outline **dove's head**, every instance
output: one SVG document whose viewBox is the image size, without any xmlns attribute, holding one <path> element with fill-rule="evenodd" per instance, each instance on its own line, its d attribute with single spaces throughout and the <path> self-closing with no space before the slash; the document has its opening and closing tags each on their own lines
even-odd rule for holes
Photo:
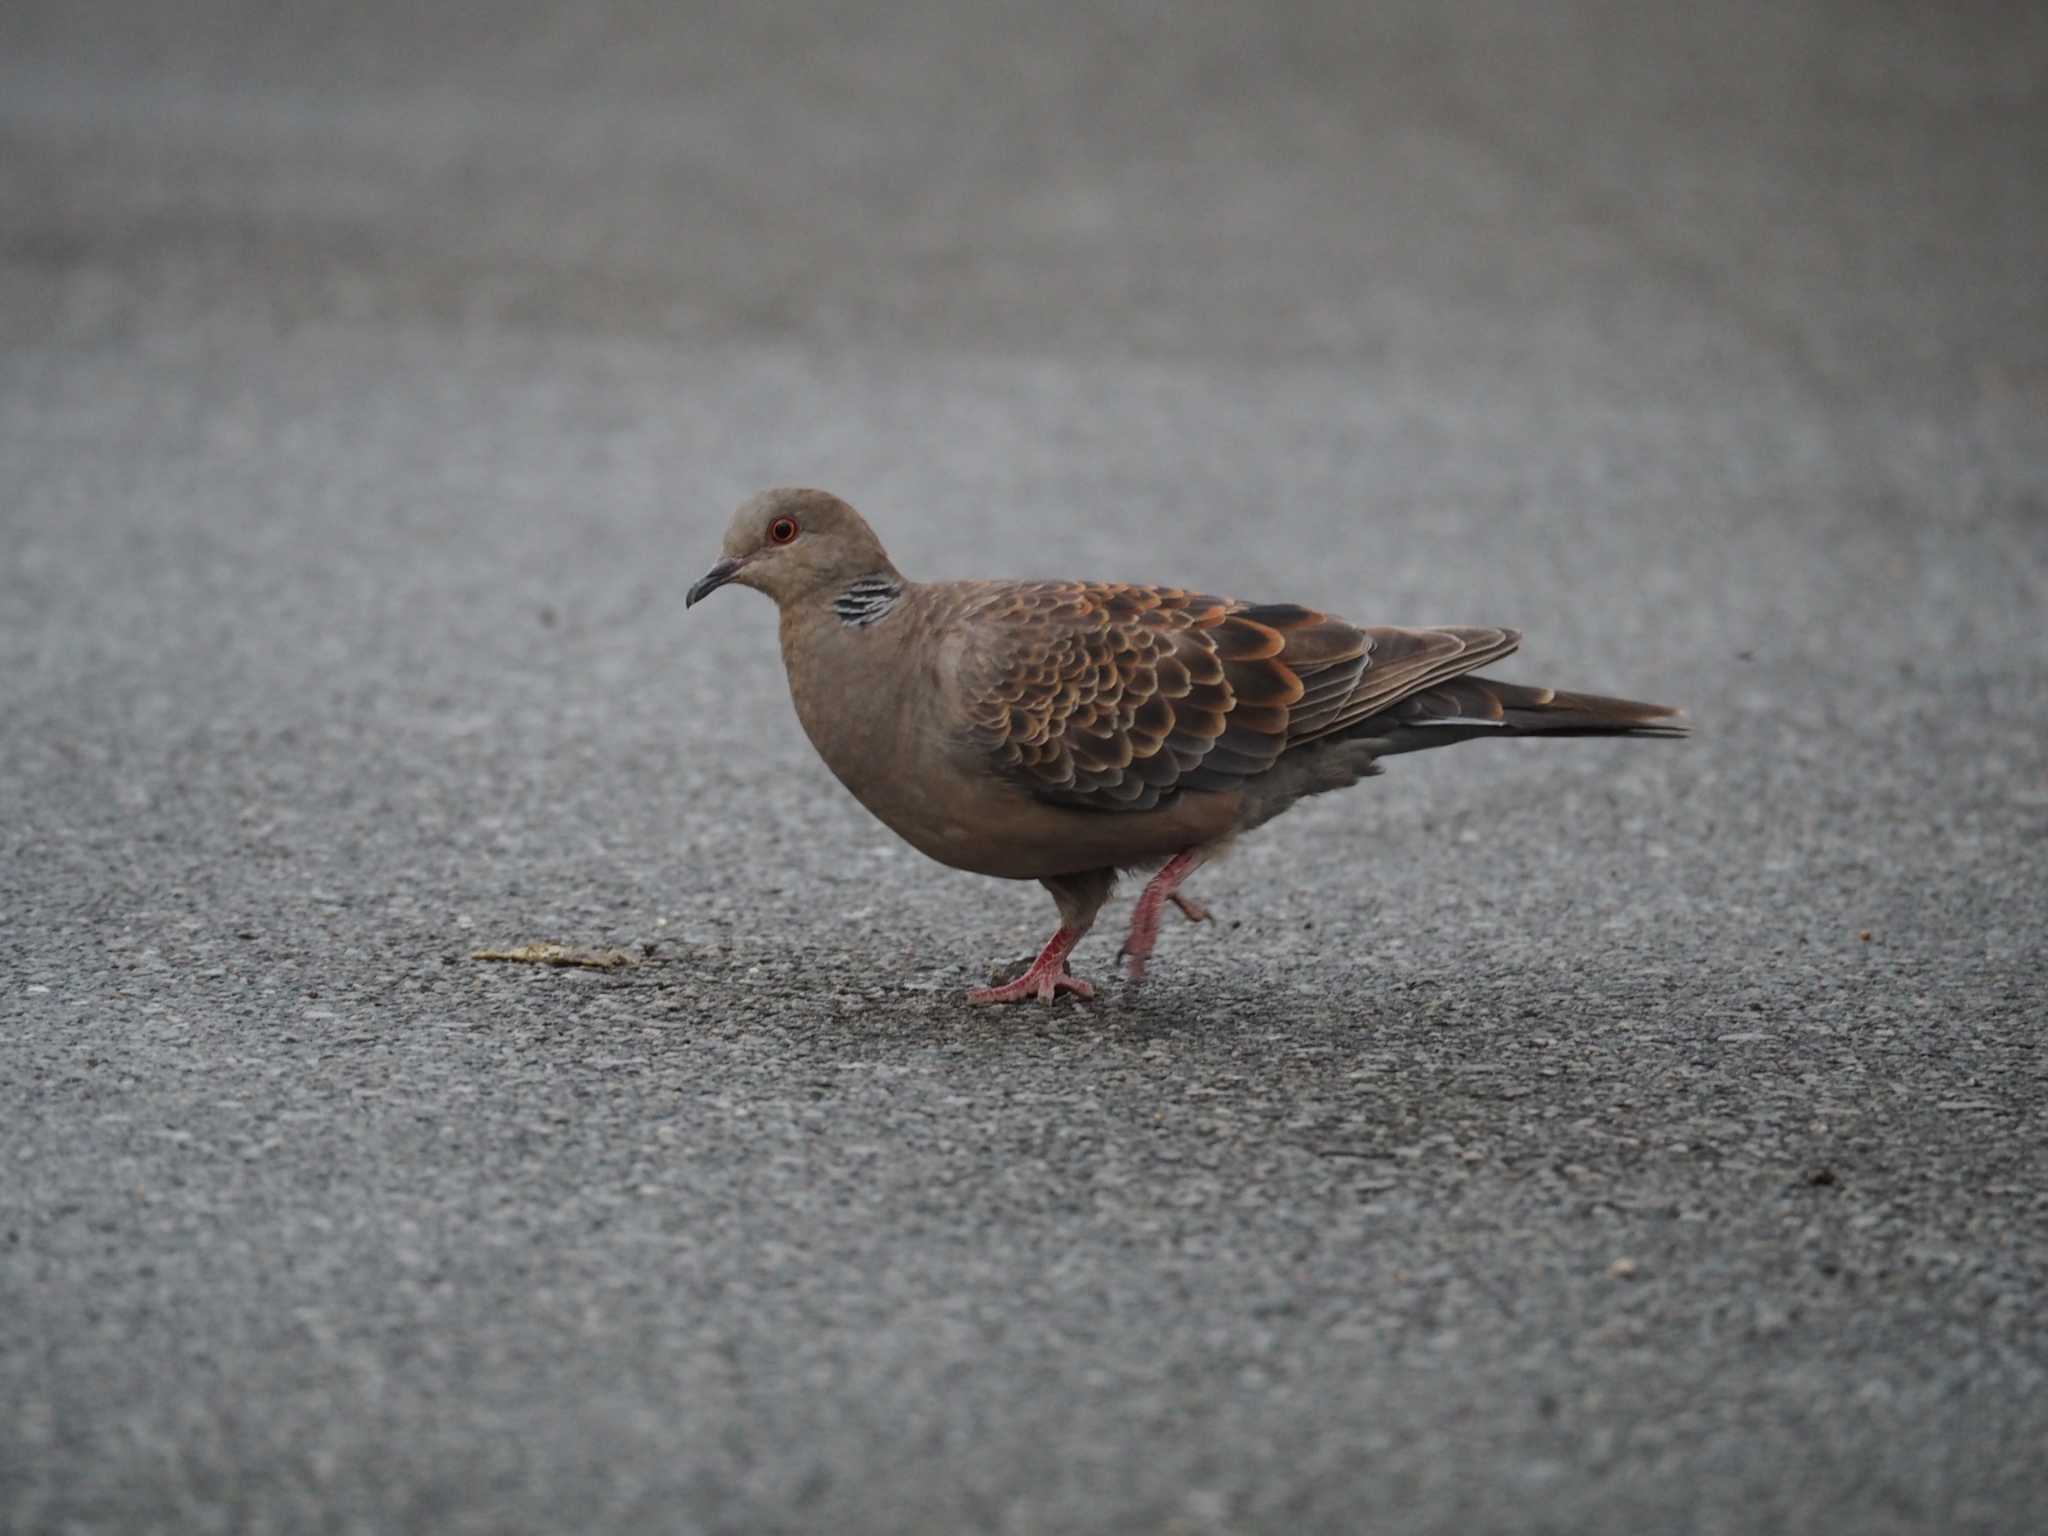
<svg viewBox="0 0 2048 1536">
<path fill-rule="evenodd" d="M 881 574 L 900 580 L 876 536 L 852 506 L 825 491 L 802 488 L 777 488 L 757 493 L 738 508 L 724 537 L 722 557 L 687 593 L 686 607 L 728 582 L 754 587 L 784 606 L 810 598 L 833 599 L 861 578 Z"/>
</svg>

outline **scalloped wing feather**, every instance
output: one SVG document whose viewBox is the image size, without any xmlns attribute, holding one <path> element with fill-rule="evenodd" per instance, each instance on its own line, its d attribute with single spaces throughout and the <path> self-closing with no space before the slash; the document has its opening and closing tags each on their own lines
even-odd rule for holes
<svg viewBox="0 0 2048 1536">
<path fill-rule="evenodd" d="M 977 583 L 963 589 L 958 615 L 969 640 L 957 680 L 972 729 L 999 771 L 1051 802 L 1105 810 L 1149 810 L 1182 789 L 1231 791 L 1271 769 L 1289 748 L 1347 729 L 1421 689 L 1460 675 L 1514 649 L 1514 632 L 1496 629 L 1364 629 L 1295 604 L 1253 605 L 1176 588 L 1081 582 Z"/>
</svg>

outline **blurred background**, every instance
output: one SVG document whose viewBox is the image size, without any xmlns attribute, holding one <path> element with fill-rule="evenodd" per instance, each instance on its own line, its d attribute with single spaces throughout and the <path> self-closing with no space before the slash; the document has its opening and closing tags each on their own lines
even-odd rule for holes
<svg viewBox="0 0 2048 1536">
<path fill-rule="evenodd" d="M 0 1521 L 488 1528 L 695 1519 L 709 1531 L 833 1518 L 838 1529 L 1352 1529 L 1362 1500 L 1392 1529 L 1993 1529 L 2039 1503 L 2047 1172 L 2038 1044 L 2048 688 L 2048 6 L 1831 0 L 1070 4 L 8 2 L 0 17 L 0 871 L 22 1014 L 0 1034 Z M 1366 622 L 1503 622 L 1529 637 L 1505 675 L 1682 704 L 1702 728 L 1686 746 L 1450 752 L 1299 812 L 1203 881 L 1230 931 L 1171 932 L 1144 1000 L 1097 1014 L 963 1020 L 946 999 L 1043 934 L 1044 896 L 913 864 L 828 781 L 789 716 L 768 606 L 738 592 L 681 612 L 739 498 L 779 482 L 822 484 L 864 509 L 910 575 L 1110 575 L 1309 602 Z M 666 946 L 667 961 L 603 982 L 478 971 L 470 947 L 535 939 Z"/>
<path fill-rule="evenodd" d="M 194 426 L 232 464 L 345 438 L 377 454 L 438 440 L 432 469 L 459 489 L 480 459 L 565 526 L 694 529 L 764 478 L 814 477 L 887 514 L 935 512 L 977 551 L 996 518 L 1061 518 L 1061 544 L 1121 516 L 1214 534 L 1332 500 L 1404 531 L 1426 497 L 1465 533 L 1534 502 L 1603 500 L 1680 527 L 1735 500 L 1811 517 L 1813 466 L 1864 476 L 1862 511 L 1892 492 L 1916 507 L 2015 487 L 1955 486 L 1938 439 L 1970 433 L 1979 465 L 2030 440 L 2042 412 L 2041 11 L 2005 5 L 1100 4 L 1096 5 L 197 4 L 10 5 L 0 27 L 10 420 L 21 431 L 67 404 L 52 354 L 122 366 L 123 389 L 97 388 L 108 431 Z M 1183 459 L 1200 496 L 1162 483 L 1161 454 Z M 451 431 L 457 414 L 499 423 L 501 443 Z M 501 452 L 542 459 L 515 478 Z"/>
</svg>

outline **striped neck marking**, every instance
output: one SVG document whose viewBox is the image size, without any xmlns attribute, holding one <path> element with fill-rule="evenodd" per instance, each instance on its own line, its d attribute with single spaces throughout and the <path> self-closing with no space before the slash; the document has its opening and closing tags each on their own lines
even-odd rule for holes
<svg viewBox="0 0 2048 1536">
<path fill-rule="evenodd" d="M 858 578 L 833 601 L 833 611 L 843 624 L 852 628 L 865 628 L 879 621 L 891 611 L 902 595 L 902 586 L 897 580 L 885 573 Z"/>
</svg>

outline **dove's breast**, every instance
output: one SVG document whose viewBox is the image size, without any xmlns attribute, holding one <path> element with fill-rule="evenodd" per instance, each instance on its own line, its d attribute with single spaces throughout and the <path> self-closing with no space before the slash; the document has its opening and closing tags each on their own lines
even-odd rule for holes
<svg viewBox="0 0 2048 1536">
<path fill-rule="evenodd" d="M 1189 794 L 1149 812 L 1118 813 L 1050 805 L 999 774 L 959 706 L 949 673 L 955 659 L 944 605 L 904 602 L 883 621 L 861 626 L 784 617 L 780 635 L 797 718 L 826 766 L 869 812 L 923 854 L 948 866 L 997 877 L 1027 879 L 1150 862 L 1229 833 L 1240 800 L 1236 794 Z"/>
</svg>

